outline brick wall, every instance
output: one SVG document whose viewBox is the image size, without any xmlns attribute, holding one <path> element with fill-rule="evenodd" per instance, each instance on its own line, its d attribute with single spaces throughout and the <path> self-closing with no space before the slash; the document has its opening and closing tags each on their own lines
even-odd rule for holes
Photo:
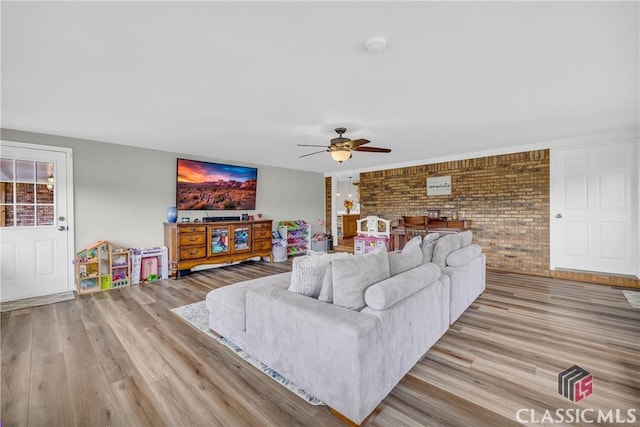
<svg viewBox="0 0 640 427">
<path fill-rule="evenodd" d="M 361 217 L 376 215 L 396 222 L 404 215 L 426 215 L 428 210 L 439 210 L 441 216 L 451 217 L 453 212 L 472 221 L 475 242 L 479 243 L 487 256 L 487 267 L 492 269 L 538 275 L 609 285 L 640 288 L 640 280 L 631 276 L 562 270 L 550 271 L 549 223 L 550 219 L 549 149 L 533 151 L 371 172 L 361 173 L 359 187 L 361 206 Z M 426 178 L 451 175 L 452 192 L 450 196 L 426 196 Z M 326 215 L 330 230 L 331 206 L 331 179 L 326 177 Z"/>
<path fill-rule="evenodd" d="M 404 215 L 426 215 L 428 210 L 439 210 L 441 216 L 452 217 L 452 212 L 471 220 L 475 241 L 481 245 L 487 256 L 487 266 L 494 269 L 543 275 L 549 275 L 549 150 L 539 150 L 527 152 L 471 159 L 364 173 L 360 173 L 361 216 L 374 215 L 397 221 Z M 426 196 L 426 178 L 451 175 L 452 191 L 451 196 Z"/>
</svg>

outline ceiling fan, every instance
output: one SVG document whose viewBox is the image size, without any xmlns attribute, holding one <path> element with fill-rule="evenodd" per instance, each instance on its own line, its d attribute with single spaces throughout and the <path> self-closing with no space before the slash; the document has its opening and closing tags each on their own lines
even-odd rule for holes
<svg viewBox="0 0 640 427">
<path fill-rule="evenodd" d="M 330 153 L 331 157 L 339 163 L 341 163 L 351 158 L 353 151 L 385 153 L 391 152 L 391 149 L 374 147 L 365 147 L 364 145 L 369 143 L 370 141 L 366 139 L 360 139 L 352 140 L 343 136 L 347 129 L 342 127 L 339 127 L 334 130 L 338 133 L 339 137 L 331 139 L 331 144 L 328 146 L 302 144 L 298 144 L 298 146 L 318 147 L 323 147 L 327 149 L 299 156 L 299 158 L 321 153 L 326 151 Z"/>
</svg>

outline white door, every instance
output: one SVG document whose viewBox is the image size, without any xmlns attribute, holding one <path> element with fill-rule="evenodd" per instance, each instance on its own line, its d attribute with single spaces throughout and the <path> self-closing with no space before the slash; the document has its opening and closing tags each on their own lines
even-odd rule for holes
<svg viewBox="0 0 640 427">
<path fill-rule="evenodd" d="M 69 231 L 70 221 L 71 183 L 69 171 L 71 165 L 70 150 L 2 141 L 0 177 L 0 249 L 1 259 L 0 282 L 0 301 L 9 301 L 28 297 L 48 295 L 73 290 L 73 270 L 71 262 L 73 252 L 71 235 Z"/>
<path fill-rule="evenodd" d="M 637 274 L 638 247 L 637 178 L 637 142 L 628 142 L 581 148 L 551 150 L 551 269 L 559 268 L 629 275 Z"/>
</svg>

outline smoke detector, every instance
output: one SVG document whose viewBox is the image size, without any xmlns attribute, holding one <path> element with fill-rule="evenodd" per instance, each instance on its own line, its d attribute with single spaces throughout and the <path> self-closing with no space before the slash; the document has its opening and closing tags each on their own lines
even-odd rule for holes
<svg viewBox="0 0 640 427">
<path fill-rule="evenodd" d="M 373 36 L 366 40 L 364 46 L 367 51 L 372 52 L 378 52 L 384 50 L 386 46 L 386 40 L 384 37 L 378 36 Z"/>
</svg>

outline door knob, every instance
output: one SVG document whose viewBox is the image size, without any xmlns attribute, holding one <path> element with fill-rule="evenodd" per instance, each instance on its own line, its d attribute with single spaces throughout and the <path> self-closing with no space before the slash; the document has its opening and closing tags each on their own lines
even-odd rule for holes
<svg viewBox="0 0 640 427">
<path fill-rule="evenodd" d="M 68 227 L 62 225 L 58 227 L 59 232 L 60 231 L 64 231 L 68 229 Z"/>
<path fill-rule="evenodd" d="M 560 213 L 559 213 L 554 216 L 557 218 L 562 218 L 562 214 Z"/>
</svg>

